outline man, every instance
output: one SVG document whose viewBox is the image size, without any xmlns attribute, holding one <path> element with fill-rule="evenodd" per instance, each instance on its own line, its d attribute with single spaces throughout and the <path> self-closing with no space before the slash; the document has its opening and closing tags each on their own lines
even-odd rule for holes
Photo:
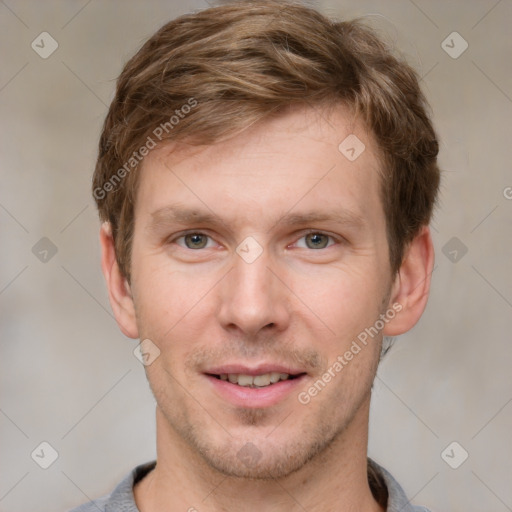
<svg viewBox="0 0 512 512">
<path fill-rule="evenodd" d="M 426 306 L 434 257 L 429 224 L 439 185 L 438 145 L 414 71 L 395 57 L 371 31 L 357 22 L 333 22 L 310 8 L 286 2 L 257 1 L 226 4 L 173 20 L 157 32 L 125 66 L 104 125 L 93 187 L 101 219 L 102 265 L 114 314 L 124 335 L 140 340 L 141 357 L 157 404 L 157 461 L 136 467 L 109 496 L 79 507 L 76 511 L 306 511 L 416 511 L 393 476 L 366 456 L 371 388 L 383 348 L 383 337 L 400 335 L 415 326 Z"/>
</svg>

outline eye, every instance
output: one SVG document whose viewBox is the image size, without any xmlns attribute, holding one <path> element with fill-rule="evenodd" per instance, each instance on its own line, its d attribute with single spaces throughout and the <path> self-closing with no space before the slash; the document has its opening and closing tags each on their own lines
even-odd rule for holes
<svg viewBox="0 0 512 512">
<path fill-rule="evenodd" d="M 209 240 L 212 244 L 213 242 L 209 236 L 198 232 L 194 232 L 183 235 L 175 239 L 175 242 L 182 247 L 189 249 L 202 249 L 212 247 L 212 245 L 208 245 Z"/>
<path fill-rule="evenodd" d="M 318 232 L 311 232 L 300 238 L 297 244 L 298 247 L 312 249 L 323 249 L 331 245 L 333 245 L 334 241 L 333 237 L 324 233 Z M 301 245 L 300 242 L 304 239 L 305 243 Z M 331 239 L 332 243 L 328 243 Z"/>
</svg>

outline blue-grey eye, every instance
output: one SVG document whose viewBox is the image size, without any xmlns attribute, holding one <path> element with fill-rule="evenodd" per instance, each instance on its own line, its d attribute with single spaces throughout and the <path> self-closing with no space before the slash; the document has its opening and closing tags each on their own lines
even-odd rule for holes
<svg viewBox="0 0 512 512">
<path fill-rule="evenodd" d="M 200 249 L 205 248 L 208 242 L 208 236 L 200 233 L 192 233 L 183 236 L 185 243 L 186 247 L 190 249 Z"/>
<path fill-rule="evenodd" d="M 320 233 L 311 233 L 306 235 L 305 234 L 306 246 L 311 249 L 322 249 L 327 247 L 329 243 L 330 236 Z"/>
</svg>

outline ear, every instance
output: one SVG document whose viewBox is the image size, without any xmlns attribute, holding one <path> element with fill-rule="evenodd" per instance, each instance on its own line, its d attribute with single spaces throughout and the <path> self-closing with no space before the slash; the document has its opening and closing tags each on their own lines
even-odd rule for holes
<svg viewBox="0 0 512 512">
<path fill-rule="evenodd" d="M 139 337 L 136 321 L 135 310 L 131 290 L 126 278 L 122 274 L 119 268 L 116 258 L 114 241 L 112 235 L 110 222 L 104 222 L 101 227 L 100 232 L 100 241 L 102 254 L 101 261 L 102 269 L 106 282 L 109 294 L 110 303 L 117 322 L 122 332 L 127 336 L 135 339 Z"/>
<path fill-rule="evenodd" d="M 387 323 L 383 331 L 384 336 L 396 336 L 407 332 L 416 324 L 423 313 L 427 304 L 434 261 L 434 250 L 429 226 L 424 226 L 419 233 L 408 246 L 401 266 L 393 284 L 389 304 L 397 313 L 395 317 Z"/>
</svg>

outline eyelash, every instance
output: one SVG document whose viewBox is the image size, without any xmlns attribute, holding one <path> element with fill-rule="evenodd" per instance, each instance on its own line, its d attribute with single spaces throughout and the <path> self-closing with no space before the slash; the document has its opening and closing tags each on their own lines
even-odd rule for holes
<svg viewBox="0 0 512 512">
<path fill-rule="evenodd" d="M 328 233 L 322 231 L 314 230 L 310 230 L 304 233 L 303 233 L 301 237 L 296 240 L 298 241 L 312 234 L 316 234 L 326 236 L 332 241 L 339 244 L 342 240 Z M 181 234 L 174 238 L 169 240 L 168 243 L 177 243 L 177 241 L 184 238 L 189 235 L 200 235 L 205 236 L 212 240 L 214 239 L 209 235 L 200 231 L 190 231 Z M 328 244 L 326 247 L 318 249 L 314 249 L 303 247 L 312 251 L 319 251 L 324 250 L 330 247 L 335 244 Z M 178 244 L 182 249 L 187 249 L 191 251 L 199 251 L 202 249 L 207 249 L 207 247 L 198 249 L 192 249 L 187 247 L 183 245 Z"/>
</svg>

